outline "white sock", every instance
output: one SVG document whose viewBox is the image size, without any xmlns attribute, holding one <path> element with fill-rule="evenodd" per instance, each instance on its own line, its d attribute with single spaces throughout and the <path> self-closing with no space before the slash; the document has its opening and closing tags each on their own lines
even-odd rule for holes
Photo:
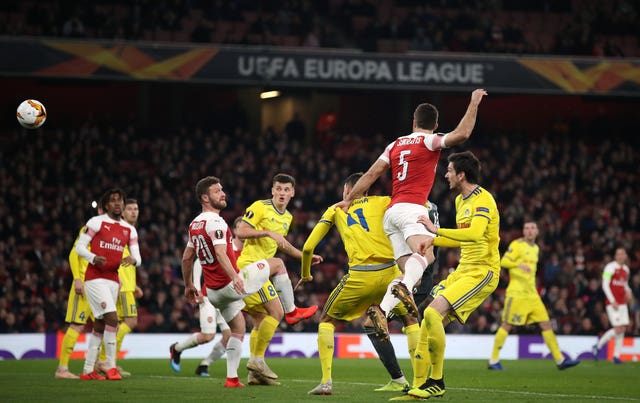
<svg viewBox="0 0 640 403">
<path fill-rule="evenodd" d="M 613 356 L 614 357 L 620 358 L 621 349 L 623 344 L 624 336 L 624 332 L 622 332 L 615 335 L 614 347 Z"/>
<path fill-rule="evenodd" d="M 106 325 L 103 338 L 104 342 L 106 358 L 106 365 L 108 369 L 112 368 L 116 366 L 116 340 L 117 328 Z"/>
<path fill-rule="evenodd" d="M 392 286 L 400 282 L 398 279 L 394 279 L 388 286 L 385 294 L 380 304 L 380 308 L 382 309 L 386 316 L 388 316 L 390 311 L 401 301 L 394 296 L 391 291 Z"/>
<path fill-rule="evenodd" d="M 226 347 L 223 345 L 222 341 L 218 341 L 220 342 L 216 343 L 208 357 L 202 360 L 202 361 L 200 365 L 207 365 L 207 366 L 221 358 L 224 355 L 226 351 Z"/>
<path fill-rule="evenodd" d="M 270 278 L 279 296 L 284 309 L 285 313 L 289 313 L 295 310 L 295 304 L 293 288 L 290 280 L 287 273 L 283 273 L 281 274 L 277 274 Z"/>
<path fill-rule="evenodd" d="M 194 333 L 190 335 L 190 336 L 183 340 L 177 343 L 174 348 L 177 352 L 181 352 L 187 349 L 193 348 L 194 347 L 198 345 L 198 337 L 199 333 Z"/>
<path fill-rule="evenodd" d="M 428 265 L 427 259 L 426 259 L 421 255 L 417 253 L 413 253 L 407 260 L 405 264 L 405 270 L 404 278 L 402 281 L 406 286 L 409 291 L 412 292 L 415 285 L 421 278 Z"/>
<path fill-rule="evenodd" d="M 605 344 L 615 336 L 615 331 L 613 327 L 606 332 L 602 335 L 597 344 L 597 346 L 598 350 L 602 349 Z"/>
<path fill-rule="evenodd" d="M 407 383 L 408 383 L 405 377 L 403 375 L 402 377 L 394 379 L 392 379 L 392 381 L 403 385 Z"/>
<path fill-rule="evenodd" d="M 227 378 L 238 378 L 238 368 L 240 363 L 242 351 L 242 341 L 234 335 L 232 335 L 227 344 L 226 350 L 227 358 Z"/>
<path fill-rule="evenodd" d="M 97 333 L 93 332 L 90 338 L 89 343 L 85 357 L 85 361 L 83 369 L 83 373 L 87 374 L 94 371 L 94 367 L 98 357 L 103 337 L 103 333 Z"/>
</svg>

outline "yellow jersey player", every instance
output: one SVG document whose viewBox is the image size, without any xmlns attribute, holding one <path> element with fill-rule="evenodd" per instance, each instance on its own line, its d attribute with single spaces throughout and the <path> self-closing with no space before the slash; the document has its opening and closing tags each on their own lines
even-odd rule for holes
<svg viewBox="0 0 640 403">
<path fill-rule="evenodd" d="M 120 265 L 118 272 L 121 286 L 117 303 L 117 310 L 119 322 L 118 330 L 116 336 L 116 355 L 120 353 L 121 348 L 124 337 L 136 328 L 138 315 L 136 300 L 142 297 L 143 293 L 140 287 L 137 286 L 136 277 L 136 267 L 132 265 Z M 139 206 L 136 199 L 126 199 L 125 206 L 121 217 L 132 226 L 136 226 L 139 215 Z M 96 364 L 99 371 L 106 373 L 106 354 L 103 343 L 98 363 Z M 120 374 L 125 377 L 130 376 L 130 372 L 118 367 Z M 123 254 L 123 259 L 131 255 L 126 245 Z"/>
<path fill-rule="evenodd" d="M 506 292 L 505 304 L 502 315 L 502 323 L 495 336 L 492 354 L 488 367 L 491 371 L 504 369 L 499 361 L 499 353 L 504 344 L 509 333 L 513 327 L 537 323 L 540 327 L 542 336 L 554 359 L 558 368 L 562 370 L 576 365 L 581 361 L 565 358 L 560 350 L 546 309 L 536 289 L 536 274 L 539 255 L 539 248 L 535 241 L 539 231 L 536 223 L 532 221 L 525 221 L 523 228 L 523 237 L 512 241 L 501 260 L 501 266 L 509 272 L 509 282 Z"/>
<path fill-rule="evenodd" d="M 247 208 L 244 216 L 236 230 L 236 236 L 245 242 L 237 263 L 240 270 L 252 263 L 260 260 L 274 257 L 278 250 L 300 260 L 303 253 L 286 240 L 292 221 L 292 216 L 287 207 L 295 192 L 295 180 L 292 176 L 280 173 L 274 176 L 272 183 L 272 198 L 255 202 Z M 282 271 L 271 277 L 257 293 L 245 298 L 246 306 L 244 310 L 254 319 L 254 325 L 250 335 L 250 358 L 247 364 L 247 369 L 256 373 L 257 375 L 271 379 L 277 379 L 277 375 L 269 368 L 264 360 L 264 356 L 270 342 L 281 320 L 284 315 L 288 324 L 294 324 L 313 315 L 319 307 L 300 308 L 295 306 L 293 290 L 286 267 Z M 313 263 L 322 262 L 321 256 L 313 255 Z M 250 373 L 249 378 L 256 378 Z"/>
<path fill-rule="evenodd" d="M 92 318 L 90 308 L 84 292 L 84 278 L 88 263 L 87 261 L 79 256 L 75 250 L 80 234 L 84 233 L 86 228 L 82 227 L 74 242 L 68 258 L 73 279 L 69 295 L 65 320 L 69 324 L 62 341 L 58 367 L 55 373 L 55 378 L 68 379 L 80 379 L 78 376 L 69 371 L 68 366 L 69 361 L 80 334 L 84 332 L 86 324 L 88 318 Z M 99 215 L 104 213 L 100 203 L 98 203 L 97 210 Z"/>
<path fill-rule="evenodd" d="M 299 285 L 312 280 L 311 271 L 311 257 L 315 248 L 334 225 L 338 231 L 348 256 L 349 271 L 331 293 L 324 307 L 318 328 L 318 349 L 322 372 L 321 383 L 307 393 L 313 395 L 332 395 L 332 361 L 334 353 L 334 339 L 335 325 L 341 322 L 347 322 L 361 317 L 366 313 L 373 316 L 376 311 L 370 306 L 380 303 L 390 282 L 401 274 L 395 260 L 391 244 L 383 229 L 382 219 L 391 198 L 387 196 L 360 196 L 351 203 L 346 213 L 334 205 L 327 209 L 312 231 L 303 247 L 302 272 Z M 363 327 L 391 378 L 391 382 L 375 391 L 408 391 L 409 385 L 398 363 L 393 346 L 390 341 L 386 330 L 381 333 L 375 329 L 376 323 L 367 316 L 363 323 Z M 402 318 L 408 338 L 409 353 L 412 357 L 418 340 L 419 327 L 416 318 L 409 314 L 403 304 L 399 304 L 395 309 Z M 346 179 L 343 188 L 343 195 L 347 194 L 363 173 L 354 173 Z"/>
<path fill-rule="evenodd" d="M 424 225 L 428 231 L 437 234 L 436 238 L 428 238 L 420 247 L 423 251 L 432 245 L 447 247 L 459 247 L 461 252 L 460 260 L 456 270 L 434 287 L 432 293 L 434 299 L 425 310 L 421 329 L 420 340 L 414 357 L 415 371 L 414 379 L 419 382 L 408 392 L 411 396 L 422 399 L 442 396 L 446 393 L 443 377 L 444 356 L 446 340 L 444 327 L 451 321 L 455 319 L 464 324 L 469 316 L 495 289 L 499 283 L 500 257 L 498 248 L 499 242 L 499 215 L 494 197 L 479 185 L 480 163 L 472 152 L 452 153 L 448 158 L 448 168 L 445 176 L 451 189 L 460 192 L 455 201 L 457 229 L 438 228 L 429 220 L 428 216 L 421 216 L 418 221 Z"/>
</svg>

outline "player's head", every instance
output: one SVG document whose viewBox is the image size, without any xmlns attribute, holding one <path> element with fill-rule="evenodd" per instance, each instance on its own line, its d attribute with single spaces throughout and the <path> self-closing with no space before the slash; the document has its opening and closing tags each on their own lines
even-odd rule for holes
<svg viewBox="0 0 640 403">
<path fill-rule="evenodd" d="M 362 172 L 358 172 L 350 175 L 345 179 L 343 187 L 343 198 L 347 198 L 346 197 L 349 193 L 355 184 L 363 174 Z M 360 197 L 360 195 L 356 195 L 356 197 Z M 366 192 L 363 194 L 366 195 Z"/>
<path fill-rule="evenodd" d="M 124 206 L 126 199 L 126 194 L 122 189 L 118 188 L 113 188 L 108 190 L 104 193 L 100 199 L 99 204 L 103 211 L 107 213 L 111 218 L 118 220 L 121 218 Z"/>
<path fill-rule="evenodd" d="M 462 184 L 466 183 L 473 184 L 477 184 L 479 179 L 480 169 L 480 163 L 476 156 L 470 151 L 463 151 L 465 152 L 456 153 L 449 155 L 448 160 L 449 163 L 445 177 L 448 181 L 451 189 L 461 189 Z"/>
<path fill-rule="evenodd" d="M 243 216 L 239 216 L 234 219 L 234 220 L 231 227 L 233 235 L 235 236 L 236 228 L 237 230 L 238 226 L 242 220 L 243 218 Z"/>
<path fill-rule="evenodd" d="M 211 207 L 218 210 L 221 210 L 226 207 L 226 196 L 223 190 L 220 181 L 221 180 L 213 175 L 200 179 L 196 185 L 196 193 L 198 200 L 201 204 L 201 205 Z"/>
<path fill-rule="evenodd" d="M 537 223 L 531 220 L 525 220 L 524 224 L 523 225 L 523 235 L 524 239 L 528 242 L 534 242 L 537 237 L 539 233 Z"/>
<path fill-rule="evenodd" d="M 137 200 L 132 198 L 128 198 L 125 203 L 124 208 L 122 215 L 125 221 L 130 224 L 135 226 L 137 222 L 139 215 L 139 208 Z"/>
<path fill-rule="evenodd" d="M 614 259 L 618 264 L 622 264 L 626 263 L 628 257 L 625 248 L 621 247 L 617 247 L 615 251 Z"/>
<path fill-rule="evenodd" d="M 280 210 L 285 209 L 291 199 L 295 194 L 295 179 L 290 175 L 282 173 L 274 175 L 272 182 L 272 191 L 273 201 L 276 207 Z"/>
<path fill-rule="evenodd" d="M 415 109 L 413 119 L 413 130 L 420 129 L 435 131 L 438 125 L 438 119 L 439 113 L 437 109 L 434 105 L 427 103 L 422 103 Z"/>
</svg>

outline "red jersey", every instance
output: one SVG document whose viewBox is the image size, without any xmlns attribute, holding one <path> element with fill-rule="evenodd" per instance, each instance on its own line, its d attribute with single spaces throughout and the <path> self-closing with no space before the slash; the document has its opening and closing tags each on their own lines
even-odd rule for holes
<svg viewBox="0 0 640 403">
<path fill-rule="evenodd" d="M 428 196 L 433 185 L 437 165 L 443 145 L 443 135 L 414 132 L 406 136 L 401 136 L 387 146 L 379 158 L 390 165 L 392 174 L 392 196 L 388 208 L 397 203 L 411 203 L 423 206 L 427 203 Z"/>
<path fill-rule="evenodd" d="M 603 271 L 603 280 L 608 278 L 609 280 L 608 286 L 604 280 L 603 283 L 603 288 L 606 294 L 610 294 L 606 291 L 610 291 L 610 293 L 618 304 L 621 305 L 626 304 L 626 300 L 625 295 L 626 291 L 629 287 L 628 283 L 630 274 L 629 268 L 626 264 L 620 265 L 614 260 L 606 265 Z M 609 296 L 605 299 L 607 305 L 611 304 Z"/>
<path fill-rule="evenodd" d="M 187 246 L 195 249 L 196 255 L 201 265 L 204 276 L 204 286 L 211 289 L 220 289 L 227 285 L 231 280 L 226 273 L 216 258 L 214 247 L 216 245 L 225 245 L 226 249 L 226 253 L 235 271 L 238 272 L 236 255 L 233 249 L 232 236 L 231 230 L 222 217 L 213 212 L 203 212 L 194 219 L 189 226 L 189 238 Z"/>
<path fill-rule="evenodd" d="M 116 221 L 110 218 L 106 213 L 92 218 L 87 222 L 85 232 L 91 239 L 90 244 L 92 253 L 96 255 L 106 257 L 106 264 L 99 266 L 89 263 L 87 269 L 85 276 L 85 281 L 101 278 L 119 282 L 118 271 L 121 264 L 124 249 L 127 244 L 130 248 L 138 245 L 138 238 L 136 228 L 122 220 Z"/>
</svg>

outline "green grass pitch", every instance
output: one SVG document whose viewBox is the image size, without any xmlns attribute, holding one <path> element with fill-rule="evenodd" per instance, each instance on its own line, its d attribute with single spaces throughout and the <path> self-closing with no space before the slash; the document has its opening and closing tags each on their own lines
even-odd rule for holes
<svg viewBox="0 0 640 403">
<path fill-rule="evenodd" d="M 266 402 L 326 401 L 341 402 L 383 402 L 400 394 L 372 391 L 385 383 L 389 380 L 380 362 L 373 359 L 335 359 L 333 363 L 333 376 L 334 388 L 332 396 L 310 396 L 306 393 L 320 382 L 320 368 L 318 359 L 294 359 L 276 358 L 267 360 L 270 366 L 279 375 L 282 386 L 253 386 L 240 389 L 227 389 L 223 387 L 226 361 L 217 362 L 210 368 L 211 378 L 203 378 L 193 375 L 199 360 L 185 359 L 182 363 L 182 371 L 177 374 L 172 371 L 167 360 L 130 359 L 121 361 L 121 365 L 134 375 L 121 381 L 96 381 L 58 380 L 53 377 L 57 362 L 53 360 L 0 360 L 0 402 L 187 402 L 198 401 L 221 402 L 251 401 Z M 560 372 L 550 360 L 535 360 L 503 361 L 504 371 L 488 371 L 484 360 L 446 360 L 445 365 L 446 396 L 435 401 L 533 402 L 546 401 L 579 402 L 607 402 L 640 401 L 640 363 L 628 363 L 617 365 L 604 361 L 584 361 L 576 367 Z M 80 372 L 82 361 L 72 361 L 70 367 L 76 373 Z M 240 367 L 240 379 L 246 380 L 245 358 Z M 401 360 L 401 365 L 407 374 L 411 374 L 408 360 Z"/>
</svg>

